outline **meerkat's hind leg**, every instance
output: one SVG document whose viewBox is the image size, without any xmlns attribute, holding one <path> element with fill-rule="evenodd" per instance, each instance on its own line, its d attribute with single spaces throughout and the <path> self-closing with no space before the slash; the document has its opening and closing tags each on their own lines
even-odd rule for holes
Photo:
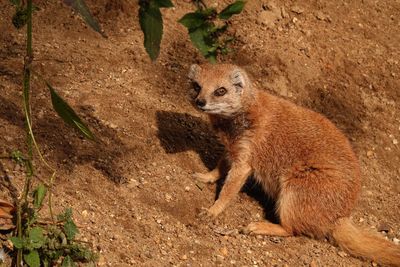
<svg viewBox="0 0 400 267">
<path fill-rule="evenodd" d="M 267 221 L 263 221 L 259 222 L 253 222 L 243 229 L 243 233 L 246 234 L 264 235 L 275 236 L 279 236 L 283 237 L 292 236 L 292 234 L 288 231 L 284 229 L 281 225 L 272 223 Z"/>
</svg>

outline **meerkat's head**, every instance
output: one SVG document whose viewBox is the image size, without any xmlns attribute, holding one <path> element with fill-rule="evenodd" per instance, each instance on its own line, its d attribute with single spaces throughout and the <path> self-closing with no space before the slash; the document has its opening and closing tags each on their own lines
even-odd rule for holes
<svg viewBox="0 0 400 267">
<path fill-rule="evenodd" d="M 195 64 L 190 67 L 190 70 L 188 76 L 192 83 L 191 96 L 193 97 L 194 105 L 201 110 L 209 114 L 217 115 L 225 117 L 231 117 L 243 111 L 245 101 L 251 93 L 251 87 L 249 79 L 245 71 L 237 66 L 228 64 L 219 64 L 213 65 L 209 64 L 199 65 Z"/>
</svg>

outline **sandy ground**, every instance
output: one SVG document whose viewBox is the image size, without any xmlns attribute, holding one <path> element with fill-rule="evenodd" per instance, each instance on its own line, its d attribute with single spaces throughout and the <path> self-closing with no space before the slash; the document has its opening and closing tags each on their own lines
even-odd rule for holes
<svg viewBox="0 0 400 267">
<path fill-rule="evenodd" d="M 137 18 L 137 2 L 100 0 L 88 2 L 109 37 L 105 39 L 90 29 L 60 1 L 34 1 L 40 9 L 34 16 L 34 66 L 82 116 L 99 139 L 96 143 L 85 140 L 63 123 L 51 108 L 50 96 L 44 84 L 35 78 L 32 87 L 34 131 L 46 158 L 58 169 L 54 205 L 57 212 L 71 205 L 81 233 L 79 239 L 89 242 L 100 255 L 99 266 L 371 266 L 371 262 L 355 259 L 326 241 L 318 241 L 303 237 L 283 238 L 245 235 L 238 233 L 242 227 L 271 213 L 259 204 L 264 199 L 253 185 L 249 185 L 234 204 L 215 221 L 207 225 L 196 217 L 202 207 L 210 207 L 215 197 L 217 186 L 197 184 L 190 175 L 195 171 L 205 171 L 215 165 L 222 148 L 210 130 L 206 117 L 195 110 L 188 99 L 189 84 L 186 75 L 190 64 L 203 61 L 191 44 L 184 28 L 176 22 L 184 14 L 193 9 L 192 5 L 183 1 L 173 1 L 177 7 L 163 11 L 165 27 L 161 53 L 157 63 L 151 63 L 142 46 L 142 37 Z M 400 119 L 399 115 L 400 83 L 400 4 L 397 0 L 381 1 L 273 1 L 250 0 L 242 15 L 233 18 L 231 29 L 235 36 L 234 51 L 224 61 L 241 65 L 250 73 L 256 86 L 319 112 L 331 119 L 349 138 L 359 158 L 363 174 L 363 186 L 359 202 L 353 213 L 353 221 L 359 226 L 382 232 L 390 240 L 400 240 Z M 0 3 L 0 153 L 8 153 L 14 149 L 25 150 L 21 96 L 24 32 L 13 28 L 10 21 L 14 10 L 6 0 Z M 6 187 L 6 176 L 19 191 L 23 180 L 22 170 L 11 162 L 2 159 L 1 198 L 12 200 L 12 195 Z M 46 180 L 50 173 L 38 165 L 37 176 Z M 210 5 L 223 6 L 229 1 L 206 1 Z"/>
</svg>

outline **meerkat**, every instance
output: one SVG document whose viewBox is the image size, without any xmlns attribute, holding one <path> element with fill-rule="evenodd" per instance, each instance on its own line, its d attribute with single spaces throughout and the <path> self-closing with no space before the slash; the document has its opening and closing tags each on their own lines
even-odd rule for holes
<svg viewBox="0 0 400 267">
<path fill-rule="evenodd" d="M 213 128 L 225 148 L 225 157 L 230 167 L 218 198 L 207 211 L 208 216 L 216 217 L 234 200 L 249 176 L 253 176 L 268 196 L 276 201 L 275 212 L 279 220 L 279 225 L 266 221 L 252 222 L 244 229 L 245 233 L 262 235 L 283 236 L 306 235 L 317 239 L 326 238 L 333 239 L 335 243 L 354 256 L 371 259 L 382 264 L 400 266 L 400 246 L 376 235 L 360 229 L 353 225 L 349 217 L 359 194 L 361 184 L 359 162 L 344 134 L 322 115 L 255 88 L 244 70 L 238 66 L 227 64 L 191 65 L 188 77 L 193 85 L 193 95 L 194 105 L 200 110 L 208 114 Z M 194 178 L 205 183 L 213 183 L 222 177 L 219 166 L 208 173 L 195 173 Z"/>
</svg>

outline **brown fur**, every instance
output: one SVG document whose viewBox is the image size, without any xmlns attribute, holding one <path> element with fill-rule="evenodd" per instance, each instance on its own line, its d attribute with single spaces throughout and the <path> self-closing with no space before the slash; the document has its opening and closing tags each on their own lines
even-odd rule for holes
<svg viewBox="0 0 400 267">
<path fill-rule="evenodd" d="M 231 166 L 218 199 L 207 213 L 214 217 L 221 213 L 236 196 L 249 175 L 253 174 L 266 193 L 277 201 L 276 213 L 280 220 L 280 225 L 264 222 L 253 222 L 244 230 L 249 233 L 286 236 L 295 235 L 307 235 L 316 238 L 333 237 L 338 245 L 353 255 L 372 259 L 384 264 L 400 266 L 400 247 L 382 238 L 357 229 L 348 219 L 357 199 L 360 188 L 360 170 L 358 161 L 347 139 L 328 119 L 317 113 L 253 88 L 245 72 L 236 65 L 193 65 L 188 76 L 202 88 L 196 97 L 206 103 L 201 109 L 209 114 L 211 123 L 225 147 L 227 158 Z M 196 178 L 204 182 L 215 182 L 221 174 L 216 169 L 206 174 L 193 174 Z M 222 86 L 227 89 L 226 95 L 217 97 L 213 92 Z"/>
</svg>

